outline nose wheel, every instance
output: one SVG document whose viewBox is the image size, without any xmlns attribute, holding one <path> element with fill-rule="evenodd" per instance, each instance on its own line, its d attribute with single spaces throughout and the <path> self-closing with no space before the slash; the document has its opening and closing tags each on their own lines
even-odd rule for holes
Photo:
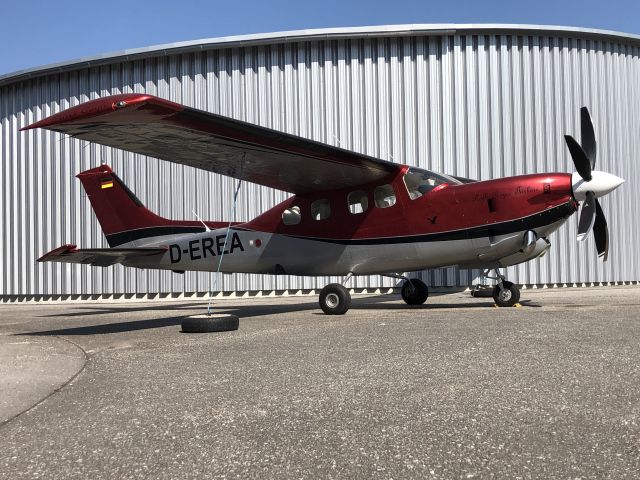
<svg viewBox="0 0 640 480">
<path fill-rule="evenodd" d="M 520 292 L 517 286 L 511 282 L 507 281 L 502 281 L 501 284 L 496 285 L 493 292 L 493 298 L 497 306 L 502 307 L 511 307 L 515 305 L 519 301 L 520 297 Z"/>
<path fill-rule="evenodd" d="M 520 301 L 520 291 L 518 287 L 511 282 L 506 280 L 504 276 L 500 274 L 499 270 L 495 269 L 495 276 L 489 276 L 490 269 L 483 273 L 483 277 L 486 278 L 497 280 L 498 284 L 494 287 L 492 296 L 496 305 L 500 307 L 511 307 Z"/>
</svg>

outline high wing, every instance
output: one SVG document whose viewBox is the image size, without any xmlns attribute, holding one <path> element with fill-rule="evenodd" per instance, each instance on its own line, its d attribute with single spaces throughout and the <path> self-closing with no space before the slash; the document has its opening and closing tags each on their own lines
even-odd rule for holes
<svg viewBox="0 0 640 480">
<path fill-rule="evenodd" d="M 297 194 L 352 187 L 388 178 L 398 172 L 401 165 L 266 128 L 188 107 L 146 94 L 124 94 L 96 99 L 65 110 L 22 129 L 45 128 L 85 140 L 202 169 Z"/>
<path fill-rule="evenodd" d="M 81 264 L 88 264 L 94 266 L 106 267 L 118 263 L 125 263 L 143 257 L 165 254 L 169 248 L 164 247 L 142 248 L 117 248 L 95 249 L 77 249 L 76 245 L 68 244 L 57 248 L 45 254 L 36 261 L 41 262 L 57 262 Z"/>
</svg>

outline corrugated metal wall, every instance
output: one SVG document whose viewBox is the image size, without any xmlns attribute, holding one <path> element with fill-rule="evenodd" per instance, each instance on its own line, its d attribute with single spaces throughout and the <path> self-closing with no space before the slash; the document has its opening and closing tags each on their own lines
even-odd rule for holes
<svg viewBox="0 0 640 480">
<path fill-rule="evenodd" d="M 63 137 L 43 129 L 20 134 L 19 128 L 44 117 L 99 96 L 131 92 L 145 92 L 192 106 L 383 158 L 462 176 L 480 179 L 545 171 L 574 171 L 562 135 L 569 133 L 579 136 L 579 106 L 588 105 L 594 118 L 599 146 L 597 168 L 622 176 L 628 183 L 601 201 L 610 225 L 611 250 L 608 264 L 599 263 L 591 237 L 583 246 L 575 243 L 576 215 L 551 239 L 553 248 L 546 258 L 508 269 L 508 278 L 519 283 L 565 283 L 639 280 L 640 256 L 634 242 L 639 236 L 640 211 L 633 192 L 640 179 L 640 65 L 638 47 L 596 40 L 526 35 L 448 35 L 330 40 L 206 50 L 172 56 L 161 56 L 62 73 L 0 87 L 1 151 L 0 294 L 10 296 L 206 291 L 212 286 L 229 291 L 321 288 L 328 279 L 242 275 L 178 274 L 111 267 L 107 269 L 34 262 L 43 253 L 65 242 L 94 247 L 107 246 L 75 174 L 103 162 L 109 163 L 148 206 L 163 216 L 191 219 L 193 209 L 204 219 L 229 219 L 234 181 L 216 175 Z M 236 219 L 246 221 L 285 198 L 286 194 L 246 183 L 241 191 Z M 422 274 L 431 285 L 469 285 L 478 273 L 448 269 Z M 357 287 L 391 286 L 394 281 L 374 277 L 357 279 Z"/>
</svg>

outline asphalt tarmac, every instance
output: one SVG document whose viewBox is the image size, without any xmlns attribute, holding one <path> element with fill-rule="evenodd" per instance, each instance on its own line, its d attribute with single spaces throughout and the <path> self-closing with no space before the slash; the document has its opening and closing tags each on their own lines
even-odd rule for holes
<svg viewBox="0 0 640 480">
<path fill-rule="evenodd" d="M 0 305 L 0 479 L 39 478 L 421 478 L 455 479 L 488 478 L 637 479 L 640 469 L 640 286 L 623 287 L 522 291 L 522 308 L 494 308 L 491 300 L 471 298 L 466 292 L 431 297 L 424 307 L 409 308 L 396 296 L 359 296 L 346 316 L 323 316 L 314 297 L 235 299 L 216 301 L 217 312 L 234 312 L 241 317 L 239 331 L 207 334 L 180 333 L 181 317 L 202 313 L 207 302 L 125 303 L 91 303 L 59 305 Z"/>
</svg>

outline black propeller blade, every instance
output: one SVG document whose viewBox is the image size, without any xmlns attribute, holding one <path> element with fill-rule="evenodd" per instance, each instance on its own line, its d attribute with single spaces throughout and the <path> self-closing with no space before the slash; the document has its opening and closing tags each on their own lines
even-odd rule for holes
<svg viewBox="0 0 640 480">
<path fill-rule="evenodd" d="M 595 137 L 594 127 L 592 121 L 589 111 L 587 107 L 581 107 L 581 145 L 584 152 L 590 161 L 591 169 L 595 168 L 597 145 Z"/>
<path fill-rule="evenodd" d="M 583 149 L 571 135 L 565 135 L 565 139 L 574 163 L 576 170 L 585 181 L 591 181 L 592 179 L 591 170 L 592 172 L 591 162 Z"/>
<path fill-rule="evenodd" d="M 565 135 L 565 139 L 575 166 L 576 170 L 585 182 L 590 182 L 592 178 L 592 171 L 595 165 L 597 148 L 593 123 L 587 107 L 581 107 L 581 145 L 571 135 Z M 598 255 L 606 262 L 608 257 L 609 239 L 608 227 L 605 216 L 593 191 L 588 191 L 582 205 L 578 226 L 577 240 L 582 242 L 593 229 Z"/>
<path fill-rule="evenodd" d="M 596 210 L 595 221 L 593 227 L 595 241 L 599 257 L 601 257 L 606 262 L 608 257 L 609 241 L 609 236 L 607 222 L 599 203 L 597 199 L 595 199 L 595 206 Z"/>
<path fill-rule="evenodd" d="M 579 219 L 577 240 L 581 241 L 585 240 L 587 235 L 593 228 L 596 217 L 596 208 L 597 200 L 594 195 L 594 193 L 590 191 L 586 193 L 586 198 L 583 202 Z"/>
</svg>

